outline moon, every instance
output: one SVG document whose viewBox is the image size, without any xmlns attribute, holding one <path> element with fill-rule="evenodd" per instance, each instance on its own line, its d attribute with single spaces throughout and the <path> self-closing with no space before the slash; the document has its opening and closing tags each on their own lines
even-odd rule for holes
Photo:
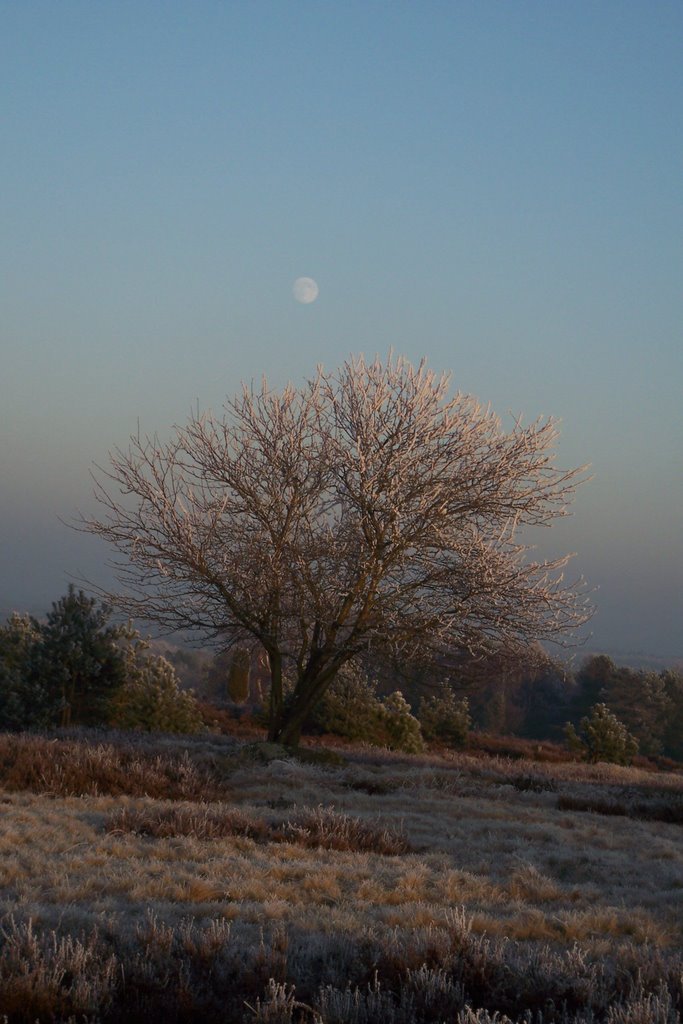
<svg viewBox="0 0 683 1024">
<path fill-rule="evenodd" d="M 298 302 L 304 304 L 309 304 L 314 302 L 318 296 L 319 292 L 319 288 L 317 283 L 313 278 L 304 276 L 296 279 L 293 286 L 293 295 Z"/>
</svg>

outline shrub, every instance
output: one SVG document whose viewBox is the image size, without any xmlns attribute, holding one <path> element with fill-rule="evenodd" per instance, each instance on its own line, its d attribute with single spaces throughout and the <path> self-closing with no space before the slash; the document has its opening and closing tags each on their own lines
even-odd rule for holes
<svg viewBox="0 0 683 1024">
<path fill-rule="evenodd" d="M 386 736 L 386 744 L 390 749 L 404 751 L 410 753 L 421 753 L 424 749 L 424 743 L 419 722 L 412 714 L 410 706 L 405 699 L 400 691 L 396 691 L 381 701 L 381 713 Z"/>
<path fill-rule="evenodd" d="M 86 733 L 83 739 L 53 739 L 25 733 L 21 735 L 0 734 L 0 784 L 6 791 L 30 791 L 58 796 L 111 795 L 147 796 L 166 799 L 192 800 L 216 798 L 224 794 L 225 788 L 211 768 L 198 765 L 188 755 L 158 754 L 134 744 L 93 743 Z"/>
<path fill-rule="evenodd" d="M 41 637 L 39 624 L 29 616 L 12 613 L 4 626 L 0 628 L 0 729 L 15 730 L 44 727 L 56 719 L 59 703 L 57 696 L 51 693 L 42 680 L 38 668 L 36 652 Z"/>
<path fill-rule="evenodd" d="M 187 836 L 204 841 L 218 840 L 230 836 L 244 836 L 258 843 L 287 843 L 308 848 L 343 851 L 368 852 L 394 856 L 410 852 L 412 848 L 408 839 L 403 832 L 377 822 L 368 822 L 324 806 L 296 808 L 289 818 L 265 820 L 247 811 L 222 804 L 206 805 L 186 804 L 182 806 L 142 808 L 121 807 L 108 818 L 105 828 L 108 833 L 131 833 L 164 839 Z"/>
<path fill-rule="evenodd" d="M 412 847 L 406 835 L 401 831 L 377 822 L 365 821 L 328 807 L 319 806 L 315 808 L 302 808 L 273 830 L 273 838 L 300 844 L 305 847 L 344 851 L 367 852 L 393 856 L 410 852 Z"/>
<path fill-rule="evenodd" d="M 382 700 L 377 695 L 374 685 L 357 665 L 347 664 L 341 670 L 313 713 L 312 724 L 317 731 L 332 733 L 350 740 L 412 753 L 421 752 L 424 748 L 420 725 L 400 691 L 396 691 Z"/>
<path fill-rule="evenodd" d="M 45 623 L 39 626 L 39 640 L 31 649 L 37 663 L 33 667 L 33 673 L 37 673 L 49 691 L 60 698 L 59 724 L 63 726 L 74 724 L 98 725 L 108 721 L 110 702 L 125 679 L 125 657 L 119 642 L 126 631 L 124 627 L 109 625 L 110 609 L 70 585 L 67 595 L 54 603 Z"/>
<path fill-rule="evenodd" d="M 117 925 L 76 935 L 12 917 L 3 921 L 0 936 L 0 1012 L 10 1024 L 60 1022 L 133 1024 L 160 1019 L 170 1024 L 245 1022 L 256 1024 L 369 1024 L 376 1021 L 385 1024 L 509 1024 L 513 1021 L 540 1024 L 674 1024 L 680 1020 L 682 959 L 679 954 L 637 947 L 620 948 L 610 956 L 575 946 L 568 950 L 476 936 L 464 911 L 449 911 L 446 927 L 412 928 L 409 934 L 373 928 L 356 943 L 343 933 L 327 929 L 314 934 L 276 922 L 258 927 L 220 919 L 177 918 L 168 923 L 149 907 L 146 917 L 124 933 Z"/>
<path fill-rule="evenodd" d="M 683 824 L 683 799 L 678 798 L 673 794 L 658 796 L 648 800 L 636 800 L 632 792 L 622 792 L 612 796 L 575 796 L 567 793 L 558 797 L 557 806 L 559 810 L 568 810 L 585 811 L 610 816 L 623 816 L 648 821 L 659 821 L 676 824 Z"/>
<path fill-rule="evenodd" d="M 593 763 L 601 761 L 625 765 L 630 764 L 638 750 L 638 742 L 604 703 L 598 703 L 592 709 L 590 715 L 581 719 L 581 733 L 579 734 L 571 723 L 567 723 L 565 734 L 568 747 L 576 753 L 580 753 Z"/>
<path fill-rule="evenodd" d="M 13 729 L 43 727 L 52 724 L 69 725 L 74 724 L 99 725 L 108 721 L 110 700 L 124 681 L 125 658 L 119 641 L 126 631 L 122 627 L 108 625 L 110 611 L 70 585 L 67 595 L 54 603 L 45 623 L 14 613 L 0 632 L 0 726 Z"/>
<path fill-rule="evenodd" d="M 0 729 L 18 730 L 56 725 L 113 725 L 125 728 L 181 733 L 195 733 L 203 730 L 203 718 L 193 694 L 181 691 L 174 667 L 164 658 L 150 653 L 149 646 L 130 625 L 108 625 L 110 610 L 71 586 L 66 596 L 54 604 L 44 624 L 30 617 L 14 613 L 0 630 Z"/>
<path fill-rule="evenodd" d="M 466 745 L 471 725 L 469 710 L 469 702 L 467 698 L 458 699 L 449 685 L 445 682 L 440 685 L 439 693 L 422 699 L 418 716 L 423 736 L 429 741 L 441 741 L 449 746 L 459 748 Z"/>
<path fill-rule="evenodd" d="M 315 709 L 311 717 L 311 725 L 315 731 L 334 734 L 353 741 L 359 741 L 382 745 L 383 736 L 381 703 L 376 694 L 374 685 L 370 682 L 366 674 L 353 664 L 349 663 L 341 669 Z"/>
<path fill-rule="evenodd" d="M 125 729 L 191 734 L 204 731 L 204 720 L 198 704 L 192 692 L 182 691 L 174 668 L 164 657 L 147 652 L 145 643 L 137 637 L 135 644 L 129 647 L 127 654 L 127 678 L 113 702 L 111 719 L 114 726 Z"/>
<path fill-rule="evenodd" d="M 181 837 L 190 837 L 203 841 L 220 839 L 230 836 L 244 836 L 264 843 L 268 837 L 268 828 L 265 822 L 239 809 L 219 804 L 211 806 L 194 803 L 162 808 L 140 808 L 122 807 L 110 815 L 104 827 L 109 834 L 130 833 L 164 839 Z"/>
<path fill-rule="evenodd" d="M 17 731 L 48 726 L 54 719 L 58 706 L 38 680 L 28 679 L 19 672 L 12 669 L 0 662 L 0 730 Z"/>
<path fill-rule="evenodd" d="M 21 671 L 28 661 L 31 650 L 40 638 L 40 624 L 29 615 L 12 612 L 4 626 L 0 627 L 0 661 L 8 671 Z"/>
</svg>

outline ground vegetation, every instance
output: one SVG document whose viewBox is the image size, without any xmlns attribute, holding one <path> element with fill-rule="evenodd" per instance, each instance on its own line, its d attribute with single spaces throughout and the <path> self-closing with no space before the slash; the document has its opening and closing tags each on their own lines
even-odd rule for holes
<svg viewBox="0 0 683 1024">
<path fill-rule="evenodd" d="M 284 751 L 266 760 L 234 737 L 210 735 L 182 738 L 73 730 L 50 736 L 0 735 L 0 1011 L 11 1024 L 130 1024 L 162 1018 L 172 1024 L 235 1022 L 465 1024 L 678 1024 L 683 1007 L 683 935 L 678 907 L 683 886 L 683 775 L 618 765 L 535 761 L 536 746 L 528 741 L 517 759 L 460 752 L 405 755 L 346 743 L 341 763 L 294 759 Z"/>
</svg>

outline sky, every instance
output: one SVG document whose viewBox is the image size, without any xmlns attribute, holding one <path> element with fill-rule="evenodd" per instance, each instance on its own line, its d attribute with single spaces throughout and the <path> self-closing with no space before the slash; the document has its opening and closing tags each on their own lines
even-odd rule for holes
<svg viewBox="0 0 683 1024">
<path fill-rule="evenodd" d="M 591 464 L 593 479 L 578 491 L 571 516 L 537 538 L 541 555 L 577 552 L 570 568 L 595 587 L 590 649 L 683 657 L 683 285 L 683 3 L 654 0 L 506 2 L 324 0 L 48 2 L 0 0 L 0 608 L 48 609 L 74 576 L 107 581 L 106 546 L 63 525 L 92 508 L 90 468 L 137 429 L 164 434 L 197 406 L 217 410 L 242 382 L 266 374 L 273 386 L 303 381 L 320 362 L 332 370 L 352 353 L 398 353 L 452 373 L 453 387 L 490 402 L 509 427 L 512 414 L 561 418 L 559 465 Z M 320 295 L 308 305 L 295 301 L 292 284 L 301 275 L 316 279 Z"/>
</svg>

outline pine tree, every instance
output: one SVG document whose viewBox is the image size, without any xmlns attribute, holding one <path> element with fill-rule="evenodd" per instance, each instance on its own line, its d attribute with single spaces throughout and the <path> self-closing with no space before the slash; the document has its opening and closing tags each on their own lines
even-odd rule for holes
<svg viewBox="0 0 683 1024">
<path fill-rule="evenodd" d="M 638 741 L 608 708 L 604 703 L 598 703 L 592 709 L 590 715 L 583 718 L 581 722 L 581 731 L 579 735 L 571 723 L 567 723 L 566 736 L 568 747 L 576 753 L 583 753 L 589 761 L 596 763 L 601 761 L 625 765 L 629 764 L 638 751 Z"/>
<path fill-rule="evenodd" d="M 41 636 L 39 622 L 27 615 L 22 615 L 14 612 L 0 630 L 0 729 L 16 730 L 45 727 L 54 720 L 58 705 L 57 699 L 49 691 L 39 673 L 36 655 Z"/>
<path fill-rule="evenodd" d="M 178 677 L 172 664 L 164 657 L 150 652 L 148 643 L 140 638 L 139 634 L 133 632 L 128 635 L 126 650 L 126 681 L 118 691 L 112 703 L 111 714 L 112 724 L 122 729 L 187 734 L 198 733 L 204 729 L 203 720 L 193 692 L 181 690 Z"/>
<path fill-rule="evenodd" d="M 70 585 L 67 595 L 54 603 L 45 623 L 40 626 L 40 638 L 34 650 L 36 662 L 34 670 L 39 672 L 49 692 L 59 699 L 59 725 L 64 726 L 75 724 L 98 725 L 107 721 L 109 703 L 125 679 L 125 658 L 119 642 L 125 631 L 122 627 L 109 625 L 110 610 Z"/>
</svg>

